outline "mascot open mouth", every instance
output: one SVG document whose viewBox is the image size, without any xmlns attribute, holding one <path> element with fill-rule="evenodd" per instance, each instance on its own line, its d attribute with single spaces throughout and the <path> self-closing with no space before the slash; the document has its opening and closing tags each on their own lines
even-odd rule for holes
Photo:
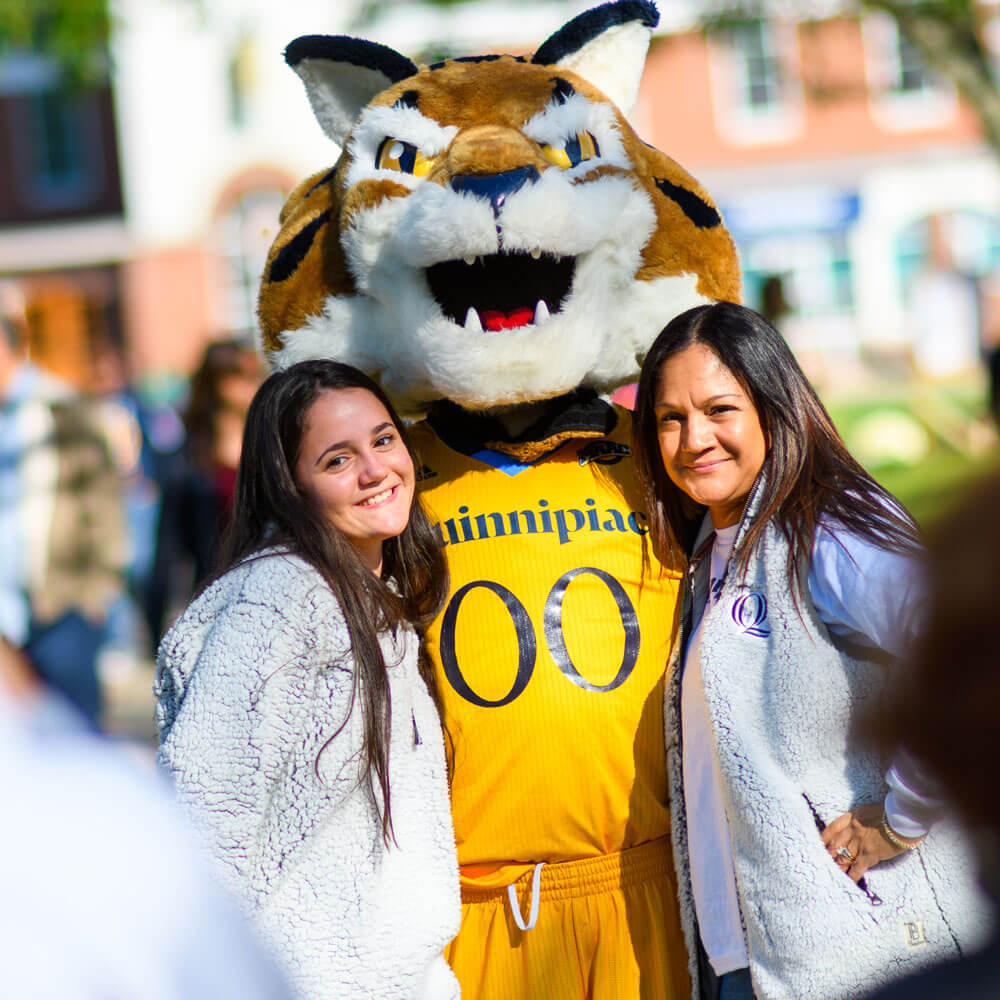
<svg viewBox="0 0 1000 1000">
<path fill-rule="evenodd" d="M 447 318 L 471 332 L 497 331 L 541 323 L 560 309 L 571 288 L 577 258 L 540 253 L 511 252 L 441 262 L 425 270 L 430 290 Z"/>
</svg>

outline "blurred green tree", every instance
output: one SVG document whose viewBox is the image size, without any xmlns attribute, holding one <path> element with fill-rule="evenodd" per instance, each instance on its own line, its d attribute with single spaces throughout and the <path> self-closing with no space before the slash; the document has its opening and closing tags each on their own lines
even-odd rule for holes
<svg viewBox="0 0 1000 1000">
<path fill-rule="evenodd" d="M 61 67 L 64 84 L 72 86 L 98 82 L 107 75 L 107 49 L 112 23 L 106 0 L 0 0 L 0 56 L 16 52 L 37 54 L 49 57 Z"/>
<path fill-rule="evenodd" d="M 986 8 L 972 0 L 921 0 L 915 3 L 904 0 L 864 0 L 868 8 L 886 12 L 895 19 L 900 31 L 920 52 L 926 63 L 949 79 L 979 116 L 985 137 L 996 153 L 1000 156 L 1000 90 L 993 60 L 985 42 L 984 29 L 987 22 Z"/>
</svg>

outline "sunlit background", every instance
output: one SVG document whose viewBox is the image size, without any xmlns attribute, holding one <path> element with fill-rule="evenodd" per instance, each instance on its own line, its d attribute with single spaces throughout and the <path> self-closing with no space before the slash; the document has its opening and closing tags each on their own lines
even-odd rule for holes
<svg viewBox="0 0 1000 1000">
<path fill-rule="evenodd" d="M 673 156 L 711 191 L 740 249 L 746 301 L 776 322 L 824 398 L 853 451 L 927 525 L 969 481 L 997 464 L 996 434 L 989 403 L 988 358 L 1000 345 L 1000 106 L 994 75 L 1000 63 L 1000 0 L 938 3 L 942 24 L 914 22 L 914 4 L 810 2 L 728 6 L 706 0 L 664 0 L 632 121 L 642 138 Z M 189 376 L 213 341 L 234 339 L 255 345 L 255 288 L 284 197 L 304 176 L 333 164 L 339 153 L 315 124 L 300 82 L 282 60 L 283 47 L 299 34 L 346 33 L 379 40 L 420 61 L 465 54 L 530 51 L 589 2 L 360 2 L 345 0 L 116 0 L 108 12 L 99 0 L 66 0 L 35 23 L 24 13 L 0 28 L 0 306 L 26 317 L 32 360 L 105 403 L 107 434 L 125 489 L 136 569 L 150 559 L 161 488 L 142 454 L 179 448 L 178 411 L 184 406 Z M 149 729 L 150 638 L 135 621 L 113 639 L 101 673 L 112 695 L 109 725 L 131 732 Z"/>
</svg>

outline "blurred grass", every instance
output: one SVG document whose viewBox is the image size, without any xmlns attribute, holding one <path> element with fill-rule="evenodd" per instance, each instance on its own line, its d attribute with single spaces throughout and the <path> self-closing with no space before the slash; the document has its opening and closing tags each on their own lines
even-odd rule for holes
<svg viewBox="0 0 1000 1000">
<path fill-rule="evenodd" d="M 823 399 L 849 448 L 874 477 L 906 506 L 923 528 L 931 526 L 978 480 L 1000 469 L 1000 449 L 994 427 L 987 417 L 986 388 L 980 379 L 971 379 L 961 382 L 938 385 L 910 383 L 883 385 Z M 886 440 L 877 441 L 880 427 Z"/>
<path fill-rule="evenodd" d="M 892 468 L 876 470 L 875 478 L 900 500 L 924 529 L 930 526 L 958 500 L 968 488 L 988 473 L 1000 468 L 1000 457 L 995 453 L 989 456 L 972 459 L 953 454 L 945 454 L 911 468 Z"/>
</svg>

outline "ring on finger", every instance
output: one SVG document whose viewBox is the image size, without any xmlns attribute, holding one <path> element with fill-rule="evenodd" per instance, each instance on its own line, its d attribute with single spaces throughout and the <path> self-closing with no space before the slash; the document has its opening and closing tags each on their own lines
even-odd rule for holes
<svg viewBox="0 0 1000 1000">
<path fill-rule="evenodd" d="M 856 860 L 856 857 L 847 846 L 841 846 L 836 853 L 837 858 L 845 861 L 849 864 L 853 864 Z"/>
</svg>

